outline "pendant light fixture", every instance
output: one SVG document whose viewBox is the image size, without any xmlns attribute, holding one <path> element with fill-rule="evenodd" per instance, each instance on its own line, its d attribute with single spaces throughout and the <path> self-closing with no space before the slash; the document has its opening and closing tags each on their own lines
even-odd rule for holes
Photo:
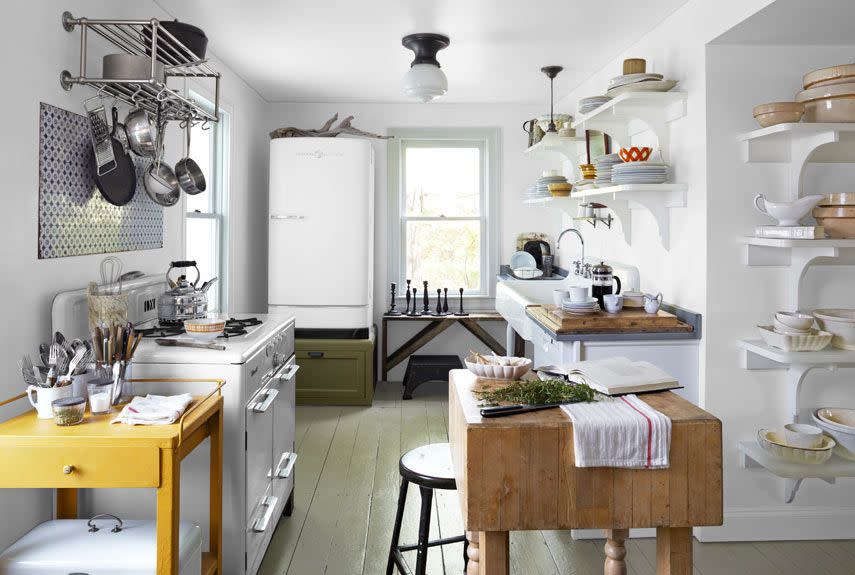
<svg viewBox="0 0 855 575">
<path fill-rule="evenodd" d="M 402 45 L 413 51 L 415 56 L 410 68 L 403 78 L 403 91 L 406 96 L 427 103 L 446 94 L 448 87 L 447 78 L 440 68 L 440 65 L 436 58 L 438 51 L 449 46 L 450 42 L 449 37 L 433 33 L 418 33 L 405 36 L 402 40 Z"/>
<path fill-rule="evenodd" d="M 547 66 L 540 69 L 550 80 L 550 121 L 547 129 L 541 141 L 544 147 L 553 146 L 560 144 L 560 138 L 553 120 L 554 112 L 554 79 L 564 68 L 560 66 Z"/>
</svg>

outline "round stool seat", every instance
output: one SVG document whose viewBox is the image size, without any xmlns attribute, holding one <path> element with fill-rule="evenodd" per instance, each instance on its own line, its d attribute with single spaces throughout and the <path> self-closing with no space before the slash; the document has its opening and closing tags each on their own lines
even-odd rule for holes
<svg viewBox="0 0 855 575">
<path fill-rule="evenodd" d="M 401 457 L 399 467 L 401 476 L 408 481 L 420 485 L 436 489 L 451 490 L 456 489 L 449 443 L 437 443 L 426 445 L 410 450 Z"/>
</svg>

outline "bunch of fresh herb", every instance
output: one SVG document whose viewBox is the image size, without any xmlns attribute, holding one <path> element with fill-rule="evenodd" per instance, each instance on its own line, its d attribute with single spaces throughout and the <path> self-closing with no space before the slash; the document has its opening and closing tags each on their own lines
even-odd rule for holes
<svg viewBox="0 0 855 575">
<path fill-rule="evenodd" d="M 565 381 L 556 379 L 545 380 L 533 379 L 534 380 L 515 381 L 505 386 L 486 390 L 477 390 L 473 392 L 487 405 L 496 405 L 502 402 L 530 405 L 541 405 L 559 403 L 591 402 L 595 399 L 597 392 L 586 384 L 580 383 L 569 383 Z"/>
</svg>

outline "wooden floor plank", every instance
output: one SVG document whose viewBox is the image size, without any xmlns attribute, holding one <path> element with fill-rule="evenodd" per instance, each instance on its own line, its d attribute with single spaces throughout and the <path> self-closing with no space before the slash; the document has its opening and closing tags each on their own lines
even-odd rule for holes
<svg viewBox="0 0 855 575">
<path fill-rule="evenodd" d="M 371 416 L 371 409 L 362 409 L 360 413 L 359 427 L 351 457 L 344 496 L 341 501 L 339 519 L 334 531 L 330 555 L 325 575 L 361 575 L 363 567 L 371 499 L 373 487 L 381 425 L 378 418 Z"/>
<path fill-rule="evenodd" d="M 305 423 L 305 431 L 303 439 L 297 451 L 299 455 L 298 464 L 295 470 L 294 507 L 292 515 L 281 519 L 271 540 L 268 551 L 259 569 L 259 575 L 284 575 L 287 571 L 294 551 L 299 541 L 300 535 L 313 500 L 318 481 L 324 466 L 341 411 L 341 407 L 316 406 L 301 406 L 297 411 L 297 421 Z"/>
<path fill-rule="evenodd" d="M 510 553 L 511 573 L 523 575 L 563 575 L 558 569 L 541 531 L 519 531 L 510 533 Z"/>
<path fill-rule="evenodd" d="M 317 485 L 314 498 L 287 572 L 290 575 L 323 575 L 327 564 L 334 532 L 341 509 L 342 496 L 345 491 L 347 477 L 360 419 L 359 412 L 360 408 L 344 407 L 341 412 L 324 467 Z"/>
<path fill-rule="evenodd" d="M 542 531 L 541 533 L 556 565 L 557 571 L 562 575 L 585 575 L 602 573 L 604 561 L 601 541 L 594 542 L 589 540 L 572 540 L 570 531 Z"/>
<path fill-rule="evenodd" d="M 381 426 L 372 493 L 363 573 L 367 575 L 372 573 L 381 574 L 385 572 L 396 508 L 400 481 L 398 466 L 400 455 L 401 411 L 399 407 L 392 408 L 371 408 L 377 415 Z"/>
</svg>

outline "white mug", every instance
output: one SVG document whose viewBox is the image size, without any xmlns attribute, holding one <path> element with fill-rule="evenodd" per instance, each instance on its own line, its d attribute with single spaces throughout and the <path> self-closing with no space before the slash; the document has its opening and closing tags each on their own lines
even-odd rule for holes
<svg viewBox="0 0 855 575">
<path fill-rule="evenodd" d="M 37 412 L 38 419 L 53 419 L 52 402 L 57 399 L 72 397 L 72 385 L 67 385 L 60 387 L 54 387 L 50 388 L 44 387 L 40 387 L 29 385 L 26 391 L 28 399 Z M 33 393 L 36 393 L 36 399 L 33 398 Z"/>
<path fill-rule="evenodd" d="M 576 286 L 568 288 L 570 301 L 574 303 L 583 302 L 587 300 L 589 296 L 589 288 L 586 286 Z"/>
<path fill-rule="evenodd" d="M 655 297 L 651 294 L 644 294 L 644 306 L 646 313 L 652 314 L 656 314 L 659 310 L 662 302 L 663 297 L 661 293 L 658 293 Z"/>
<path fill-rule="evenodd" d="M 569 294 L 566 289 L 554 289 L 553 292 L 553 302 L 556 307 L 561 307 L 563 299 L 567 298 Z"/>
<path fill-rule="evenodd" d="M 623 296 L 619 294 L 605 294 L 603 297 L 605 308 L 608 313 L 615 314 L 621 311 L 623 307 Z"/>
</svg>

